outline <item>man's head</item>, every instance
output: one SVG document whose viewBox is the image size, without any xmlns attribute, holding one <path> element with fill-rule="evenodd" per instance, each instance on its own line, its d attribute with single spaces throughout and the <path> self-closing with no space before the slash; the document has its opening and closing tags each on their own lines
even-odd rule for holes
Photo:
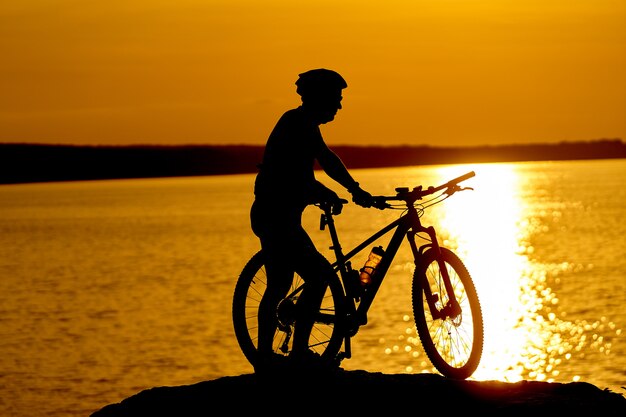
<svg viewBox="0 0 626 417">
<path fill-rule="evenodd" d="M 308 71 L 300 74 L 298 79 L 295 83 L 297 87 L 296 91 L 302 98 L 303 107 L 310 112 L 318 123 L 326 123 L 332 121 L 338 110 L 342 108 L 341 104 L 342 96 L 342 91 L 348 85 L 341 75 L 334 71 L 322 68 Z"/>
</svg>

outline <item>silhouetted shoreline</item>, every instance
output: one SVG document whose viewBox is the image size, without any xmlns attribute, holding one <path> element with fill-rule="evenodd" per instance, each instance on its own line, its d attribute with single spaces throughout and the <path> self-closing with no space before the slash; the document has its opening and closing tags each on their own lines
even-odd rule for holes
<svg viewBox="0 0 626 417">
<path fill-rule="evenodd" d="M 374 411 L 383 415 L 424 414 L 435 410 L 437 414 L 449 415 L 452 411 L 464 415 L 494 416 L 511 415 L 546 416 L 577 415 L 626 416 L 626 399 L 620 394 L 584 382 L 556 383 L 525 381 L 510 383 L 495 381 L 457 381 L 435 374 L 386 374 L 356 370 L 338 372 L 332 375 L 276 375 L 268 380 L 253 374 L 223 377 L 190 385 L 174 387 L 157 387 L 142 391 L 118 403 L 107 405 L 93 413 L 90 417 L 173 416 L 180 417 L 231 414 L 237 415 L 241 412 L 271 412 L 311 415 L 338 415 L 338 412 L 370 416 Z"/>
<path fill-rule="evenodd" d="M 261 161 L 264 146 L 232 145 L 203 145 L 169 146 L 136 145 L 128 146 L 85 146 L 0 143 L 0 184 L 108 179 L 196 176 L 253 173 Z M 581 160 L 626 158 L 626 144 L 619 139 L 599 139 L 600 140 L 549 144 L 487 146 L 454 148 L 448 147 L 414 146 L 332 146 L 333 150 L 340 156 L 348 168 L 373 168 L 443 164 L 564 160 Z"/>
</svg>

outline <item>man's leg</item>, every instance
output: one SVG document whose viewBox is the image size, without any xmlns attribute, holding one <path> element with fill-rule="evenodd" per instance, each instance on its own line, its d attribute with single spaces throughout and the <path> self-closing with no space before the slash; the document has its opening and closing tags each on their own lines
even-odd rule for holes
<svg viewBox="0 0 626 417">
<path fill-rule="evenodd" d="M 264 353 L 271 353 L 273 349 L 272 345 L 274 336 L 277 326 L 276 310 L 279 302 L 285 297 L 289 290 L 293 279 L 293 269 L 289 264 L 282 262 L 280 258 L 275 254 L 271 248 L 264 247 L 263 250 L 266 257 L 265 264 L 267 279 L 267 286 L 259 305 L 258 318 L 258 351 Z"/>
<path fill-rule="evenodd" d="M 309 340 L 312 329 L 315 322 L 315 318 L 320 309 L 327 287 L 328 277 L 335 272 L 330 264 L 318 251 L 314 249 L 306 255 L 305 265 L 299 265 L 297 270 L 305 281 L 305 285 L 297 303 L 297 318 L 294 332 L 293 347 L 292 351 L 294 356 L 308 352 Z"/>
</svg>

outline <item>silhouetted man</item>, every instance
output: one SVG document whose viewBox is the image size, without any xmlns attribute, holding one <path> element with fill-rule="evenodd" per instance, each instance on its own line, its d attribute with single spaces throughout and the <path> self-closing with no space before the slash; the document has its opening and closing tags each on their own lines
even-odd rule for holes
<svg viewBox="0 0 626 417">
<path fill-rule="evenodd" d="M 349 191 L 355 203 L 364 207 L 371 207 L 373 197 L 361 188 L 352 177 L 339 157 L 328 148 L 320 132 L 319 125 L 333 121 L 338 110 L 342 108 L 342 90 L 347 87 L 346 81 L 336 72 L 325 69 L 315 69 L 299 75 L 296 92 L 301 96 L 302 105 L 284 113 L 270 134 L 254 187 L 255 199 L 251 209 L 251 223 L 253 232 L 259 237 L 264 255 L 267 275 L 267 288 L 259 306 L 258 349 L 260 360 L 255 366 L 257 372 L 272 363 L 272 342 L 277 325 L 276 310 L 278 302 L 287 295 L 295 271 L 305 280 L 305 287 L 297 303 L 297 316 L 291 357 L 296 359 L 309 358 L 308 339 L 313 323 L 313 316 L 319 309 L 325 290 L 324 281 L 334 272 L 331 265 L 316 248 L 301 224 L 302 213 L 307 205 L 324 201 L 337 201 L 338 197 L 336 193 L 315 179 L 314 164 L 316 160 L 327 175 Z"/>
</svg>

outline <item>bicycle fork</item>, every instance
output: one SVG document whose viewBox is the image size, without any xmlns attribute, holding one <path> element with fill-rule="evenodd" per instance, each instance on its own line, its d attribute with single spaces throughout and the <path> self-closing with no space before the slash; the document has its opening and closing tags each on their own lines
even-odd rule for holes
<svg viewBox="0 0 626 417">
<path fill-rule="evenodd" d="M 455 294 L 450 278 L 448 269 L 445 262 L 439 245 L 434 227 L 420 227 L 420 231 L 428 234 L 431 243 L 426 244 L 418 248 L 415 242 L 415 236 L 418 232 L 411 230 L 406 235 L 415 258 L 415 264 L 416 268 L 420 268 L 423 261 L 424 252 L 428 247 L 435 251 L 436 256 L 436 260 L 440 274 L 438 279 L 443 280 L 443 284 L 447 295 L 447 302 L 443 305 L 445 301 L 440 293 L 433 293 L 426 273 L 422 277 L 423 280 L 422 285 L 426 298 L 427 303 L 433 319 L 438 319 L 457 318 L 461 312 L 461 309 Z M 444 306 L 439 309 L 437 303 Z"/>
</svg>

